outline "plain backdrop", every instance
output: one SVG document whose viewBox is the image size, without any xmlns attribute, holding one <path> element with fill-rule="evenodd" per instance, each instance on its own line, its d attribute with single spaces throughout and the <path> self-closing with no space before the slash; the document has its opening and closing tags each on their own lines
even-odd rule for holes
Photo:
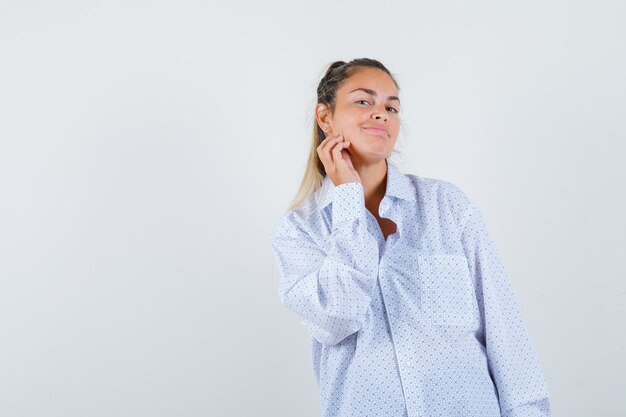
<svg viewBox="0 0 626 417">
<path fill-rule="evenodd" d="M 622 1 L 319 1 L 315 2 L 271 1 L 0 1 L 0 417 L 194 416 L 319 416 L 319 401 L 311 364 L 309 335 L 295 314 L 281 305 L 277 292 L 278 272 L 267 237 L 298 189 L 309 146 L 316 86 L 331 61 L 367 57 L 381 60 L 399 80 L 402 107 L 397 163 L 403 172 L 452 181 L 478 204 L 505 264 L 545 372 L 555 416 L 626 416 L 626 326 L 625 147 L 626 133 L 626 4 Z"/>
</svg>

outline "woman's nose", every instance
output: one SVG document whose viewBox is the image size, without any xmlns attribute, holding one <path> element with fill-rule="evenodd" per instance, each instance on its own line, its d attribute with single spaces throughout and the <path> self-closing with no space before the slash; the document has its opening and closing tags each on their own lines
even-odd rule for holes
<svg viewBox="0 0 626 417">
<path fill-rule="evenodd" d="M 383 112 L 377 111 L 373 113 L 373 118 L 378 119 L 382 119 L 386 121 L 387 119 L 387 115 Z"/>
<path fill-rule="evenodd" d="M 384 108 L 381 109 L 380 106 L 376 106 L 374 110 L 372 115 L 374 119 L 382 119 L 386 121 L 387 119 L 386 109 Z"/>
</svg>

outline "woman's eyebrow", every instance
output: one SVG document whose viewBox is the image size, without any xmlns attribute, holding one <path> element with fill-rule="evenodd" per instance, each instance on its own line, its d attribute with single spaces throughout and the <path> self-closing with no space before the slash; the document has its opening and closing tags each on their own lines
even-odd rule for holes
<svg viewBox="0 0 626 417">
<path fill-rule="evenodd" d="M 357 88 L 349 92 L 349 94 L 356 91 L 360 90 L 365 92 L 375 97 L 377 96 L 377 93 L 373 90 L 366 88 Z M 394 96 L 388 96 L 387 99 L 390 100 L 395 100 L 399 102 L 400 102 L 400 99 L 398 97 Z"/>
</svg>

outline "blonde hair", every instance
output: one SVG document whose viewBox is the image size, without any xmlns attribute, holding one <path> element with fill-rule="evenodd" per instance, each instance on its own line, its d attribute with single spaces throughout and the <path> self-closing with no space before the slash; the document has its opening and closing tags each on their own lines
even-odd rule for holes
<svg viewBox="0 0 626 417">
<path fill-rule="evenodd" d="M 335 109 L 336 92 L 346 79 L 353 73 L 356 68 L 364 67 L 377 68 L 387 73 L 391 78 L 399 91 L 399 87 L 394 77 L 386 67 L 380 62 L 376 60 L 367 58 L 359 58 L 348 62 L 340 61 L 336 61 L 328 65 L 325 74 L 320 81 L 317 88 L 317 103 L 322 103 L 328 106 L 332 114 Z M 317 153 L 317 148 L 325 137 L 324 131 L 320 128 L 314 116 L 312 129 L 313 128 L 311 145 L 303 176 L 298 190 L 287 210 L 288 211 L 292 210 L 298 207 L 320 188 L 326 175 L 324 166 Z"/>
</svg>

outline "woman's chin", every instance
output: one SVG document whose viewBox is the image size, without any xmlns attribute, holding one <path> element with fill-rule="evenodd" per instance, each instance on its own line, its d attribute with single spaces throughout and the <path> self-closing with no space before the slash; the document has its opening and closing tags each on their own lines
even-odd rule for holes
<svg viewBox="0 0 626 417">
<path fill-rule="evenodd" d="M 364 149 L 360 149 L 350 153 L 352 160 L 362 164 L 373 164 L 381 161 L 387 158 L 388 154 L 392 152 L 385 147 L 375 147 L 369 146 Z"/>
</svg>

